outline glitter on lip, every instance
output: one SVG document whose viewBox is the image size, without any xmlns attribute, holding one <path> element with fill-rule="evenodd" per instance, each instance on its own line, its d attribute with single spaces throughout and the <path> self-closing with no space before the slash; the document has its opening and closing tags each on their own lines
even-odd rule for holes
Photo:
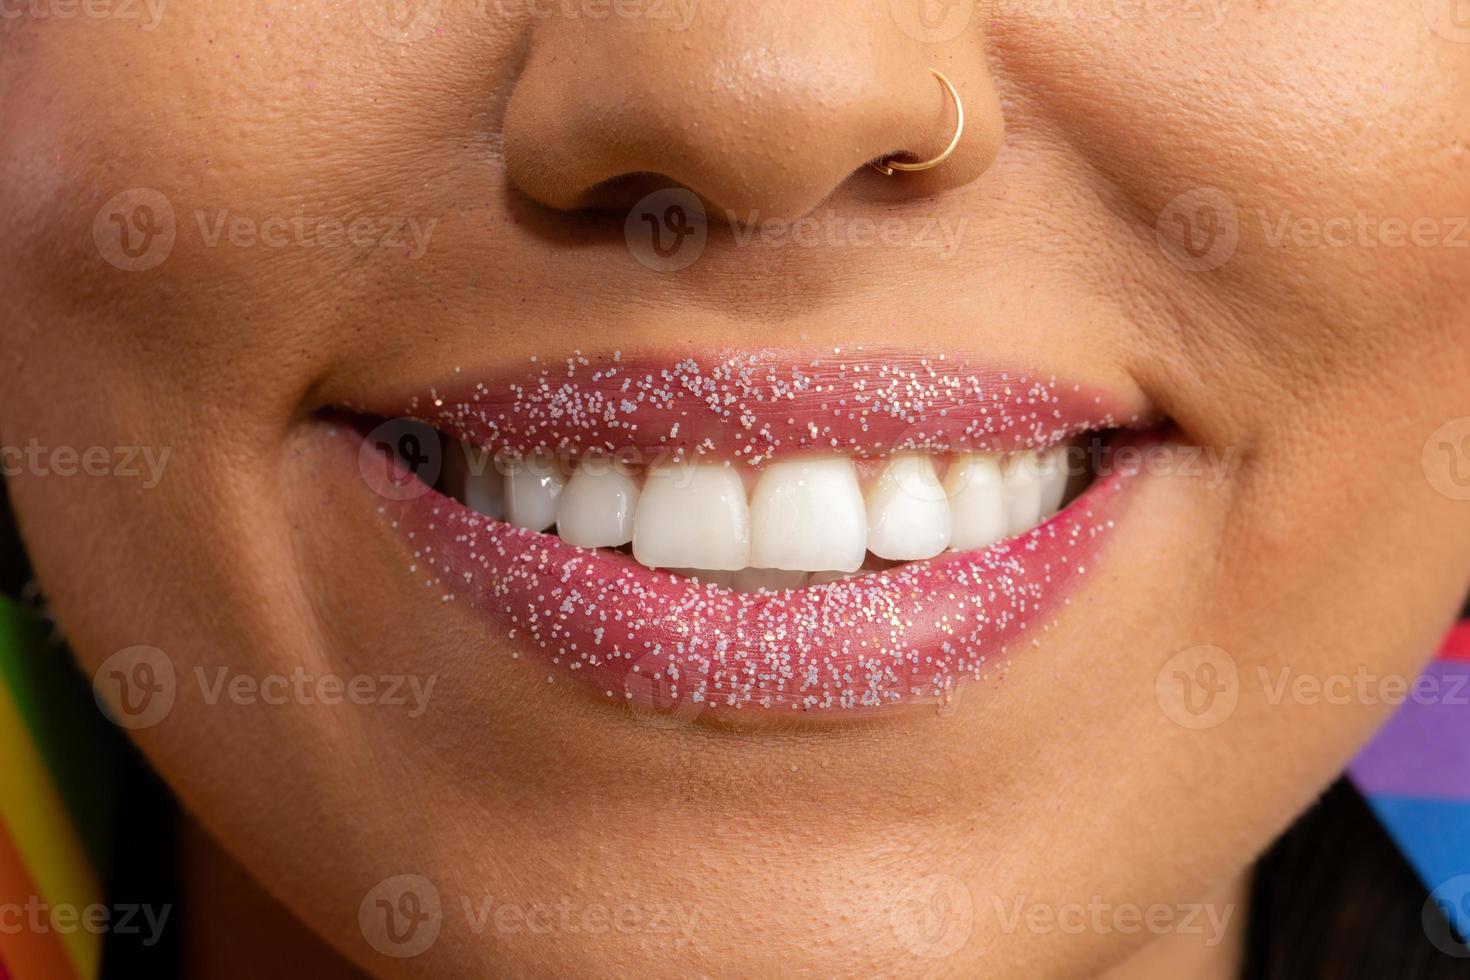
<svg viewBox="0 0 1470 980">
<path fill-rule="evenodd" d="M 953 554 L 789 593 L 743 594 L 639 565 L 622 554 L 576 548 L 556 538 L 488 519 L 435 492 L 388 503 L 381 509 L 407 540 L 413 572 L 443 601 L 466 600 L 506 628 L 510 656 L 528 648 L 548 661 L 548 682 L 579 681 L 600 699 L 650 709 L 850 716 L 909 704 L 943 702 L 962 684 L 996 671 L 1046 628 L 1092 564 L 1135 475 L 1122 468 L 1101 479 L 1047 523 L 986 549 Z M 1158 420 L 1143 398 L 971 365 L 952 356 L 857 348 L 804 355 L 780 351 L 720 352 L 659 362 L 580 355 L 478 382 L 470 389 L 349 407 L 421 418 L 458 439 L 496 451 L 683 450 L 752 463 L 789 451 L 820 450 L 873 456 L 901 448 L 1003 452 L 1047 446 L 1089 429 L 1140 428 Z M 1125 434 L 1125 441 L 1149 442 L 1153 432 Z"/>
<path fill-rule="evenodd" d="M 1092 565 L 1134 473 L 1120 469 L 1101 480 L 1051 520 L 1024 534 L 980 551 L 950 554 L 861 577 L 789 592 L 744 594 L 644 567 L 619 554 L 575 548 L 555 538 L 489 520 L 436 493 L 383 507 L 411 546 L 415 571 L 446 601 L 463 597 L 507 627 L 512 649 L 529 647 L 550 662 L 550 681 L 569 679 L 587 685 L 598 698 L 659 711 L 727 712 L 756 710 L 851 715 L 907 704 L 945 702 L 962 682 L 980 679 L 1034 638 Z"/>
<path fill-rule="evenodd" d="M 909 351 L 854 347 L 807 353 L 789 351 L 717 352 L 658 361 L 644 356 L 631 361 L 614 352 L 598 356 L 576 353 L 560 362 L 531 364 L 517 372 L 464 387 L 433 388 L 426 394 L 355 407 L 375 414 L 416 417 L 469 444 L 520 453 L 540 448 L 573 455 L 589 449 L 654 454 L 676 450 L 759 464 L 783 452 L 821 450 L 873 456 L 902 449 L 1007 452 L 1050 445 L 1092 428 L 1139 427 L 1157 421 L 1143 404 L 1104 390 L 1019 372 L 972 366 L 950 355 L 919 356 Z"/>
</svg>

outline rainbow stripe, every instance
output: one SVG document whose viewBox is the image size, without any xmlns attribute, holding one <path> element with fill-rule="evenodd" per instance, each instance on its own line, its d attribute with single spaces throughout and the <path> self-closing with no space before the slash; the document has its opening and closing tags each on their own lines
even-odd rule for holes
<svg viewBox="0 0 1470 980">
<path fill-rule="evenodd" d="M 1457 626 L 1446 639 L 1438 655 L 1421 676 L 1417 694 L 1400 706 L 1387 724 L 1349 766 L 1349 775 L 1428 890 L 1459 908 L 1457 926 L 1470 925 L 1470 624 L 1470 620 Z"/>
<path fill-rule="evenodd" d="M 92 980 L 99 975 L 103 935 L 80 928 L 56 929 L 48 911 L 64 904 L 80 910 L 105 900 L 99 868 L 105 867 L 107 832 L 112 820 L 111 785 L 107 770 L 115 751 L 117 735 L 98 722 L 101 716 L 85 694 L 87 687 L 62 647 L 48 642 L 44 622 L 11 601 L 0 597 L 0 742 L 5 754 L 0 769 L 0 977 Z"/>
</svg>

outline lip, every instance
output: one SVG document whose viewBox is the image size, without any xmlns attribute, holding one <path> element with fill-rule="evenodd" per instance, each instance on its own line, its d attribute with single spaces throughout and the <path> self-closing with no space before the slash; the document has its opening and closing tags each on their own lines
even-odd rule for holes
<svg viewBox="0 0 1470 980">
<path fill-rule="evenodd" d="M 1144 403 L 1099 386 L 1062 382 L 1050 375 L 971 364 L 950 355 L 922 356 L 889 349 L 856 347 L 813 352 L 721 350 L 694 356 L 624 358 L 620 353 L 575 355 L 555 362 L 532 361 L 524 369 L 467 385 L 457 378 L 404 396 L 343 406 L 378 416 L 416 418 L 468 444 L 522 455 L 536 449 L 570 456 L 593 449 L 616 453 L 708 455 L 756 464 L 786 452 L 825 450 L 868 456 L 904 450 L 1003 452 L 1043 448 L 1090 429 L 1142 427 L 1157 420 Z"/>
<path fill-rule="evenodd" d="M 745 594 L 641 566 L 622 553 L 569 546 L 556 537 L 489 520 L 436 491 L 387 495 L 382 508 L 411 551 L 411 568 L 444 602 L 465 601 L 503 627 L 513 657 L 530 650 L 547 664 L 546 682 L 580 684 L 600 700 L 685 718 L 769 712 L 781 717 L 852 716 L 949 701 L 962 685 L 999 673 L 1047 628 L 1096 562 L 1139 471 L 1120 467 L 1101 477 L 1070 505 L 1036 528 L 979 551 L 954 553 L 795 592 Z M 570 364 L 477 384 L 466 394 L 434 394 L 389 404 L 463 440 L 494 450 L 619 450 L 716 452 L 753 461 L 793 449 L 838 449 L 868 455 L 900 449 L 998 451 L 1045 446 L 1090 429 L 1144 424 L 1150 414 L 1107 392 L 999 371 L 977 372 L 950 358 L 895 357 L 865 350 L 860 359 L 803 358 L 801 390 L 760 395 L 746 377 L 735 393 L 692 382 L 700 364 L 685 360 L 686 370 L 578 356 Z M 910 379 L 904 397 L 870 398 L 874 376 Z M 1155 430 L 1123 433 L 1122 442 L 1139 446 L 1160 438 Z M 642 379 L 674 380 L 654 402 Z M 736 355 L 742 365 L 779 363 L 768 355 Z M 632 405 L 608 406 L 612 392 L 627 396 Z"/>
</svg>

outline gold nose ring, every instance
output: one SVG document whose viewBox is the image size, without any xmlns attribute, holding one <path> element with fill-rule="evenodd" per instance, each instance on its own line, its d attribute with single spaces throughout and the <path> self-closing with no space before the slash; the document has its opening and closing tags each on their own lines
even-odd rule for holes
<svg viewBox="0 0 1470 980">
<path fill-rule="evenodd" d="M 931 67 L 931 71 L 947 91 L 955 105 L 958 119 L 954 134 L 948 146 L 939 154 L 931 159 L 915 163 L 905 163 L 886 158 L 870 163 L 869 166 L 886 176 L 892 176 L 895 171 L 914 172 L 929 170 L 943 163 L 957 148 L 964 130 L 965 117 L 963 103 L 955 87 L 945 74 Z"/>
</svg>

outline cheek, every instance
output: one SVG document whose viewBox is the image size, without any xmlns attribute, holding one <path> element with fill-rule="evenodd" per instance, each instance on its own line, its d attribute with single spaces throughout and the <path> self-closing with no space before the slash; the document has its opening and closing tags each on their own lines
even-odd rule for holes
<svg viewBox="0 0 1470 980">
<path fill-rule="evenodd" d="M 505 19 L 475 17 L 476 30 L 447 32 L 459 40 L 409 52 L 367 29 L 355 3 L 282 14 L 209 3 L 173 10 L 146 34 L 122 21 L 48 21 L 31 33 L 30 72 L 15 83 L 1 195 L 18 231 L 0 240 L 0 258 L 36 272 L 23 281 L 25 317 L 38 323 L 36 343 L 63 348 L 106 375 L 164 373 L 173 388 L 187 388 L 204 378 L 255 372 L 286 389 L 322 366 L 301 362 L 331 357 L 332 323 L 371 318 L 382 298 L 416 292 L 427 264 L 416 264 L 443 225 L 500 197 L 499 172 L 483 162 L 493 154 L 505 72 L 514 64 Z M 456 232 L 442 231 L 445 249 Z M 445 164 L 459 156 L 473 165 Z"/>
<path fill-rule="evenodd" d="M 1155 271 L 1141 314 L 1163 324 L 1155 337 L 1220 392 L 1262 372 L 1344 412 L 1343 391 L 1366 397 L 1361 378 L 1392 366 L 1447 382 L 1470 363 L 1468 346 L 1447 339 L 1463 336 L 1470 309 L 1462 278 L 1470 253 L 1470 190 L 1464 134 L 1470 124 L 1470 61 L 1463 49 L 1427 29 L 1421 18 L 1373 4 L 1228 6 L 1202 2 L 1140 6 L 1130 16 L 1064 19 L 1039 13 L 1002 15 L 995 36 L 1004 76 L 1012 80 L 1011 137 L 1062 142 L 1087 160 L 1099 176 L 1098 195 L 1113 212 L 1143 216 L 1139 257 Z"/>
</svg>

